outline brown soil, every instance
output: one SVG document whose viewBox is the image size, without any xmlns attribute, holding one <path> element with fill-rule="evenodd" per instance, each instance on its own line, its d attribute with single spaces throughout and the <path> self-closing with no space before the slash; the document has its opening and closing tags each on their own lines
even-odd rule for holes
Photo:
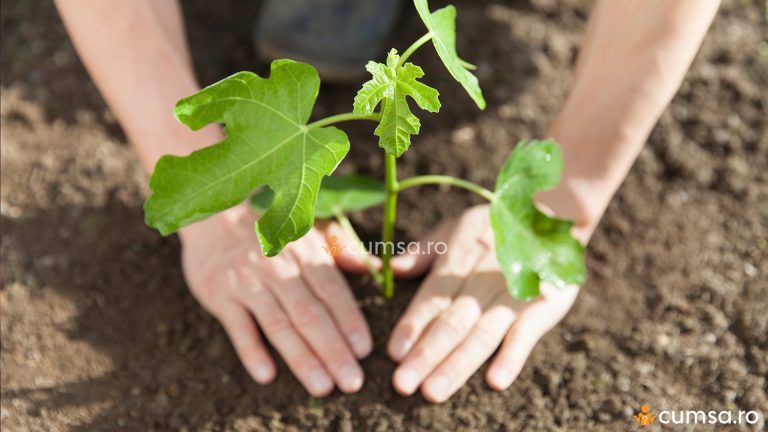
<svg viewBox="0 0 768 432">
<path fill-rule="evenodd" d="M 2 428 L 8 431 L 63 431 L 428 430 L 624 430 L 634 427 L 630 415 L 646 402 L 654 409 L 760 410 L 768 416 L 768 91 L 768 27 L 762 0 L 730 2 L 723 7 L 677 97 L 664 115 L 600 225 L 588 251 L 589 280 L 567 319 L 539 343 L 518 381 L 504 393 L 490 391 L 479 373 L 447 403 L 433 406 L 418 396 L 403 399 L 389 385 L 393 366 L 385 354 L 385 339 L 416 285 L 400 282 L 398 299 L 388 304 L 373 293 L 365 280 L 352 279 L 376 338 L 376 350 L 363 364 L 368 377 L 364 389 L 356 395 L 335 394 L 323 400 L 311 399 L 283 367 L 275 384 L 261 388 L 246 376 L 218 323 L 201 310 L 185 288 L 179 264 L 178 239 L 162 237 L 144 226 L 141 207 L 146 181 L 124 139 L 79 62 L 49 1 L 3 1 L 2 7 Z M 402 162 L 402 174 L 446 173 L 489 185 L 504 156 L 518 139 L 540 136 L 562 99 L 588 9 L 588 1 L 464 1 L 459 2 L 460 51 L 477 64 L 490 106 L 480 113 L 441 69 L 433 53 L 420 52 L 416 59 L 450 101 L 439 115 L 423 117 L 424 130 Z M 201 80 L 208 83 L 238 69 L 266 70 L 251 54 L 250 26 L 259 4 L 244 0 L 215 4 L 200 0 L 184 2 Z M 405 194 L 400 207 L 400 237 L 412 239 L 476 201 L 461 191 L 432 188 Z M 344 168 L 379 174 L 382 161 L 367 125 L 349 127 L 355 150 Z M 318 115 L 349 110 L 355 88 L 333 87 L 322 90 Z M 393 45 L 403 47 L 422 31 L 415 15 L 407 11 Z M 377 237 L 377 211 L 354 215 L 366 238 Z"/>
</svg>

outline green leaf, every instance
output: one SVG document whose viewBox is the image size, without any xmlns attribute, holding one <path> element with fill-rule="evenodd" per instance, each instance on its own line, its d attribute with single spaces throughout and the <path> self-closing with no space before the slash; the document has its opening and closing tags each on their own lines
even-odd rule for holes
<svg viewBox="0 0 768 432">
<path fill-rule="evenodd" d="M 384 184 L 376 179 L 371 177 L 354 174 L 340 176 L 330 176 L 323 179 L 318 196 L 315 209 L 315 217 L 321 219 L 330 219 L 337 213 L 343 213 L 370 208 L 382 204 L 386 198 Z M 251 198 L 252 208 L 256 211 L 262 213 L 270 206 L 274 195 L 270 189 L 264 188 L 255 193 Z"/>
<path fill-rule="evenodd" d="M 255 191 L 251 197 L 250 201 L 251 207 L 254 211 L 260 214 L 264 213 L 268 210 L 272 203 L 274 199 L 274 193 L 268 186 L 263 186 Z M 322 190 L 322 183 L 321 188 Z"/>
<path fill-rule="evenodd" d="M 540 282 L 547 282 L 559 288 L 572 284 L 583 284 L 585 277 L 584 246 L 569 234 L 572 222 L 549 217 L 537 209 L 534 202 L 535 192 L 553 188 L 558 184 L 563 166 L 561 151 L 556 141 L 543 141 L 521 142 L 509 155 L 497 178 L 495 196 L 490 207 L 490 218 L 495 237 L 497 258 L 504 272 L 510 294 L 517 298 L 526 300 L 538 296 Z"/>
<path fill-rule="evenodd" d="M 486 104 L 477 79 L 469 70 L 474 69 L 474 66 L 464 61 L 458 56 L 456 48 L 456 9 L 452 4 L 434 12 L 430 13 L 427 0 L 413 0 L 417 11 L 432 36 L 432 41 L 439 56 L 449 72 L 464 88 L 480 109 L 484 109 Z"/>
<path fill-rule="evenodd" d="M 386 196 L 384 184 L 375 178 L 354 174 L 340 176 L 331 176 L 324 179 L 318 197 L 315 215 L 319 218 L 329 218 L 334 216 L 337 212 L 344 213 L 370 208 L 384 203 Z"/>
<path fill-rule="evenodd" d="M 410 147 L 410 136 L 418 133 L 420 129 L 420 121 L 411 111 L 406 98 L 411 97 L 419 107 L 430 112 L 436 112 L 440 110 L 439 94 L 437 90 L 418 81 L 425 74 L 421 68 L 408 62 L 402 66 L 398 65 L 400 58 L 396 50 L 392 49 L 387 56 L 387 65 L 370 61 L 365 68 L 372 74 L 373 78 L 364 84 L 354 100 L 354 113 L 360 115 L 369 115 L 373 113 L 377 105 L 381 102 L 382 106 L 382 119 L 374 133 L 381 138 L 379 144 L 387 152 L 398 157 Z"/>
<path fill-rule="evenodd" d="M 165 156 L 160 159 L 150 180 L 151 196 L 145 204 L 146 223 L 166 234 L 243 202 L 257 186 L 268 185 L 275 193 L 274 201 L 255 227 L 264 255 L 275 256 L 288 243 L 305 235 L 313 224 L 315 203 L 321 179 L 334 171 L 349 150 L 349 141 L 344 133 L 334 127 L 312 128 L 306 126 L 319 90 L 320 80 L 313 66 L 288 60 L 279 60 L 272 63 L 270 77 L 266 79 L 249 72 L 240 72 L 179 101 L 176 106 L 176 117 L 195 131 L 213 122 L 225 123 L 226 138 L 221 142 L 183 157 Z"/>
</svg>

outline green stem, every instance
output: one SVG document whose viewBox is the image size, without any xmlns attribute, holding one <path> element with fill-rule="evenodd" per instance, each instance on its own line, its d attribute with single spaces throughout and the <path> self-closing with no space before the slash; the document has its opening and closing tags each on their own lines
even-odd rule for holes
<svg viewBox="0 0 768 432">
<path fill-rule="evenodd" d="M 321 119 L 307 125 L 307 129 L 311 129 L 323 127 L 340 122 L 346 121 L 359 120 L 368 120 L 377 122 L 381 120 L 381 113 L 375 113 L 368 115 L 360 115 L 349 112 L 351 113 L 346 113 L 334 115 Z"/>
<path fill-rule="evenodd" d="M 431 32 L 429 32 L 416 41 L 408 48 L 406 50 L 401 56 L 397 66 L 402 66 L 409 57 L 419 48 L 427 42 L 432 39 L 433 35 Z"/>
<path fill-rule="evenodd" d="M 342 212 L 338 211 L 333 213 L 344 232 L 356 242 L 360 248 L 360 251 L 366 251 L 365 246 L 355 230 L 347 216 Z M 383 276 L 379 270 L 375 266 L 367 253 L 364 253 L 362 257 L 363 262 L 377 285 L 381 285 L 383 282 Z"/>
<path fill-rule="evenodd" d="M 465 189 L 475 193 L 481 196 L 489 201 L 493 201 L 495 195 L 491 191 L 476 184 L 465 180 L 449 176 L 441 175 L 425 175 L 423 176 L 412 177 L 404 180 L 398 184 L 398 192 L 415 186 L 433 184 L 445 184 Z"/>
<path fill-rule="evenodd" d="M 477 68 L 477 66 L 464 60 L 460 59 L 459 60 L 459 61 L 462 67 L 471 71 L 476 70 Z"/>
<path fill-rule="evenodd" d="M 386 194 L 382 232 L 382 243 L 384 247 L 382 258 L 382 271 L 384 279 L 383 290 L 385 298 L 392 299 L 394 292 L 394 278 L 390 264 L 392 256 L 394 252 L 394 228 L 396 213 L 397 195 L 399 188 L 397 179 L 396 156 L 387 152 L 385 155 L 385 186 Z"/>
</svg>

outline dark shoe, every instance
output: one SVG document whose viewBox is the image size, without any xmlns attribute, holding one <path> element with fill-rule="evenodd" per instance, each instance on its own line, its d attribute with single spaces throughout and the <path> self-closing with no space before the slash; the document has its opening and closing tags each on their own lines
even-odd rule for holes
<svg viewBox="0 0 768 432">
<path fill-rule="evenodd" d="M 401 0 L 267 0 L 256 23 L 255 30 L 256 47 L 261 57 L 267 60 L 286 58 L 309 63 L 316 67 L 323 78 L 331 81 L 346 82 L 359 80 L 367 74 L 364 68 L 367 61 L 378 57 L 400 11 Z"/>
</svg>

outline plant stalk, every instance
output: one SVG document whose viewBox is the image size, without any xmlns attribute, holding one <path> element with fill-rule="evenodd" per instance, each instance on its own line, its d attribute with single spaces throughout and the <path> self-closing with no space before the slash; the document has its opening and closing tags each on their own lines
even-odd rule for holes
<svg viewBox="0 0 768 432">
<path fill-rule="evenodd" d="M 402 55 L 397 65 L 398 67 L 403 65 L 410 56 L 419 48 L 427 42 L 432 39 L 433 35 L 431 31 L 420 38 L 416 41 L 408 48 L 406 50 Z"/>
<path fill-rule="evenodd" d="M 474 183 L 465 180 L 450 176 L 440 175 L 425 175 L 408 178 L 398 183 L 398 192 L 415 186 L 434 184 L 445 184 L 465 189 L 475 193 L 481 196 L 489 201 L 493 201 L 495 196 L 493 192 Z"/>
<path fill-rule="evenodd" d="M 347 216 L 343 212 L 337 211 L 334 215 L 342 229 L 345 233 L 357 243 L 361 251 L 365 251 L 365 246 L 355 230 Z M 362 257 L 363 262 L 377 285 L 382 285 L 384 279 L 382 274 L 375 266 L 371 260 L 368 253 L 364 253 Z"/>
<path fill-rule="evenodd" d="M 468 70 L 473 71 L 477 69 L 477 66 L 464 60 L 459 59 L 461 66 Z"/>
<path fill-rule="evenodd" d="M 351 112 L 349 113 L 345 113 L 333 115 L 308 124 L 306 128 L 311 129 L 328 126 L 340 122 L 358 120 L 367 120 L 379 122 L 381 119 L 381 113 L 374 113 L 370 115 L 359 115 Z"/>
<path fill-rule="evenodd" d="M 394 296 L 394 278 L 391 267 L 391 259 L 394 252 L 394 230 L 396 214 L 397 195 L 399 188 L 397 178 L 396 155 L 385 152 L 385 185 L 386 197 L 385 201 L 382 234 L 382 241 L 384 248 L 382 259 L 383 291 L 385 298 L 390 299 Z"/>
</svg>

